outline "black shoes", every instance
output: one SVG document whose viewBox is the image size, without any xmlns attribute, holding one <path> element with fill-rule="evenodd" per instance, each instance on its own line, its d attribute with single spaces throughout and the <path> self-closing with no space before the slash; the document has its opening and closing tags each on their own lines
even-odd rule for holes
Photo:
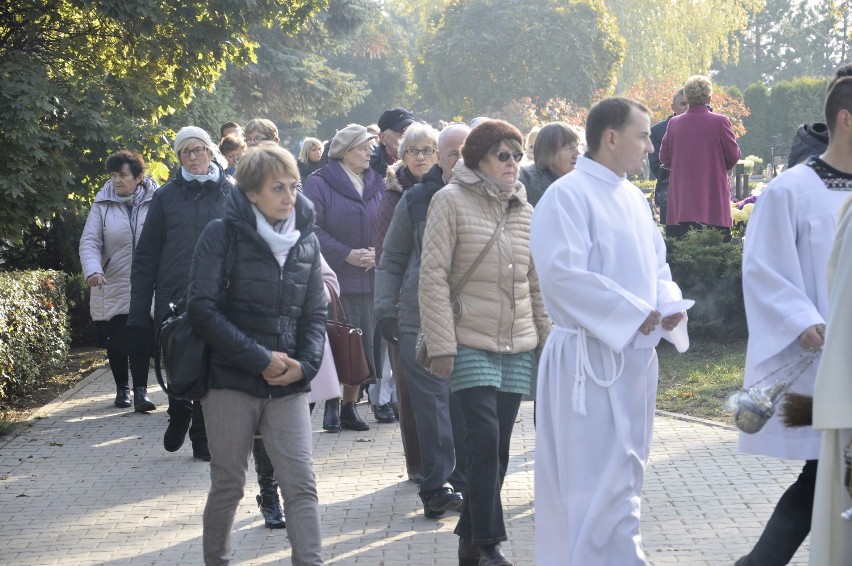
<svg viewBox="0 0 852 566">
<path fill-rule="evenodd" d="M 135 412 L 143 413 L 155 410 L 156 407 L 147 396 L 147 391 L 145 387 L 134 387 L 134 408 Z"/>
<path fill-rule="evenodd" d="M 338 432 L 341 430 L 340 409 L 340 398 L 325 400 L 324 416 L 323 419 L 323 430 L 329 432 Z"/>
<path fill-rule="evenodd" d="M 479 566 L 513 566 L 513 563 L 506 558 L 501 551 L 500 544 L 496 544 L 480 547 Z"/>
<path fill-rule="evenodd" d="M 264 519 L 266 528 L 274 529 L 285 528 L 286 524 L 284 515 L 277 492 L 277 488 L 272 486 L 272 489 L 263 489 L 260 494 L 255 497 Z"/>
<path fill-rule="evenodd" d="M 176 417 L 171 417 L 166 431 L 164 435 L 164 447 L 167 452 L 175 452 L 180 449 L 184 442 L 191 423 L 191 415 Z"/>
<path fill-rule="evenodd" d="M 116 398 L 113 405 L 117 408 L 129 408 L 132 404 L 129 388 L 121 388 L 117 388 Z"/>
<path fill-rule="evenodd" d="M 341 428 L 356 431 L 365 431 L 370 429 L 369 425 L 359 417 L 354 401 L 342 404 L 340 415 L 340 422 Z"/>
<path fill-rule="evenodd" d="M 424 505 L 424 516 L 431 519 L 440 517 L 448 511 L 460 511 L 463 503 L 463 498 L 462 494 L 454 492 L 451 488 L 443 488 L 426 494 L 422 497 Z"/>
<path fill-rule="evenodd" d="M 207 462 L 211 461 L 211 456 L 206 441 L 204 443 L 200 442 L 193 442 L 192 449 L 193 447 L 193 458 Z"/>
<path fill-rule="evenodd" d="M 375 407 L 374 412 L 375 418 L 377 422 L 386 424 L 391 423 L 397 422 L 397 418 L 392 407 L 389 403 L 383 405 L 379 405 Z"/>
<path fill-rule="evenodd" d="M 459 539 L 458 556 L 458 560 L 459 566 L 479 566 L 480 550 L 478 546 L 472 544 L 469 539 L 461 538 Z"/>
</svg>

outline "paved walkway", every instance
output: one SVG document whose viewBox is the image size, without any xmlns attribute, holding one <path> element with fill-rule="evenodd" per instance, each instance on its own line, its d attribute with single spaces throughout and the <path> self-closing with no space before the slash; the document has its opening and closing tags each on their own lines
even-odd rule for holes
<svg viewBox="0 0 852 566">
<path fill-rule="evenodd" d="M 165 396 L 154 386 L 152 398 L 160 408 L 149 416 L 113 408 L 113 384 L 108 369 L 100 369 L 44 409 L 28 428 L 0 441 L 0 565 L 85 565 L 106 564 L 201 565 L 201 517 L 209 481 L 207 464 L 192 459 L 189 442 L 176 454 L 162 450 L 162 435 L 166 427 Z M 779 496 L 795 477 L 800 464 L 735 454 L 735 432 L 729 428 L 660 415 L 656 420 L 655 441 L 647 476 L 643 518 L 644 545 L 650 565 L 728 565 L 754 543 Z M 415 485 L 406 480 L 398 426 L 373 424 L 368 433 L 321 433 L 321 410 L 314 415 L 314 453 L 328 565 L 454 565 L 457 540 L 452 533 L 457 514 L 438 520 L 423 519 Z M 524 402 L 516 427 L 509 470 L 503 492 L 510 541 L 503 547 L 517 565 L 534 565 L 533 448 L 532 402 Z M 254 502 L 254 483 L 251 477 L 234 526 L 234 564 L 289 564 L 289 545 L 285 531 L 265 529 Z M 802 548 L 792 564 L 807 564 L 807 548 Z"/>
</svg>

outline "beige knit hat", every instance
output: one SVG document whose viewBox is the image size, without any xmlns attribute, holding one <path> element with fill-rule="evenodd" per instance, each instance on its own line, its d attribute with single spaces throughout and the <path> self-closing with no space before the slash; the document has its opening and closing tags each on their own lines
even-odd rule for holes
<svg viewBox="0 0 852 566">
<path fill-rule="evenodd" d="M 356 124 L 349 124 L 346 128 L 339 130 L 332 140 L 329 151 L 329 158 L 337 160 L 341 160 L 346 152 L 364 142 L 377 137 L 367 131 L 366 127 Z"/>
</svg>

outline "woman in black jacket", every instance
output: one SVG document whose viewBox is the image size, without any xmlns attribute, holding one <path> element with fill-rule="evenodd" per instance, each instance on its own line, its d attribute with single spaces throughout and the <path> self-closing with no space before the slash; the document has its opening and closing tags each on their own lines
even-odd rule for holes
<svg viewBox="0 0 852 566">
<path fill-rule="evenodd" d="M 236 509 L 243 494 L 249 455 L 256 430 L 261 433 L 284 497 L 293 565 L 322 564 L 318 501 L 312 463 L 308 394 L 310 381 L 316 374 L 323 355 L 326 311 L 320 260 L 320 246 L 315 234 L 313 205 L 297 191 L 299 176 L 294 156 L 271 143 L 249 149 L 240 161 L 236 173 L 238 187 L 226 199 L 224 220 L 212 222 L 200 236 L 193 258 L 188 295 L 188 319 L 211 348 L 211 389 L 202 401 L 211 456 L 211 486 L 203 518 L 203 543 L 205 564 L 226 564 L 230 556 L 230 535 Z"/>
</svg>

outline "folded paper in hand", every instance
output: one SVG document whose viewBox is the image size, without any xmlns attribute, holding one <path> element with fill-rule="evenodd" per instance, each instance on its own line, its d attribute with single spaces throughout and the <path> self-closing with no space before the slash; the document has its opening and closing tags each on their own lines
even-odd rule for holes
<svg viewBox="0 0 852 566">
<path fill-rule="evenodd" d="M 683 353 L 689 349 L 689 339 L 687 329 L 687 318 L 685 315 L 678 325 L 672 331 L 666 331 L 662 328 L 662 324 L 657 325 L 657 327 L 654 331 L 647 335 L 638 332 L 633 344 L 634 348 L 651 348 L 656 347 L 661 338 L 665 338 L 673 344 L 679 352 Z M 686 299 L 682 299 L 658 306 L 657 309 L 661 314 L 662 319 L 667 317 L 687 310 L 696 304 L 694 300 Z"/>
</svg>

